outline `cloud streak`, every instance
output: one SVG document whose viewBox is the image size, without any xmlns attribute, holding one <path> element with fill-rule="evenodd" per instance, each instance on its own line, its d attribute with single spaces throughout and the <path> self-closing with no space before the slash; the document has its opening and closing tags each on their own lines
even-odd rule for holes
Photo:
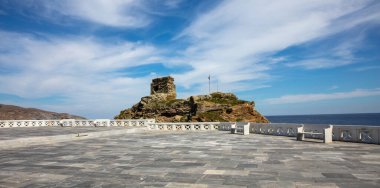
<svg viewBox="0 0 380 188">
<path fill-rule="evenodd" d="M 249 1 L 237 0 L 235 1 L 224 1 L 210 11 L 200 15 L 193 23 L 177 36 L 177 40 L 184 38 L 189 39 L 190 45 L 183 53 L 183 61 L 191 65 L 195 69 L 184 74 L 176 75 L 180 84 L 189 87 L 187 80 L 191 80 L 195 84 L 206 84 L 204 81 L 210 73 L 223 84 L 231 84 L 245 81 L 262 82 L 272 78 L 271 71 L 275 65 L 264 60 L 270 59 L 273 54 L 286 48 L 319 39 L 355 26 L 366 21 L 378 20 L 374 17 L 362 14 L 353 15 L 348 19 L 341 19 L 364 8 L 372 1 L 343 1 L 339 0 L 331 1 L 259 1 Z M 333 60 L 321 58 L 306 60 L 286 65 L 290 67 L 304 67 L 308 69 L 327 68 L 346 65 L 352 63 L 350 60 L 344 59 Z M 348 53 L 351 46 L 345 44 L 337 48 L 334 53 L 341 56 Z M 378 14 L 372 10 L 372 14 Z M 339 21 L 338 25 L 334 24 Z"/>
<path fill-rule="evenodd" d="M 41 17 L 45 21 L 50 21 L 56 24 L 69 25 L 74 25 L 79 22 L 81 24 L 89 23 L 93 25 L 122 28 L 140 28 L 148 25 L 151 20 L 144 10 L 144 5 L 145 1 L 135 0 L 83 0 L 79 1 L 73 0 L 52 0 L 48 1 L 32 0 L 28 0 L 26 1 L 15 1 L 3 2 L 2 6 L 9 11 L 17 11 L 17 13 L 33 20 L 41 21 Z"/>
<path fill-rule="evenodd" d="M 178 0 L 156 1 L 121 0 L 85 0 L 81 1 L 69 0 L 53 1 L 27 1 L 19 4 L 25 9 L 23 16 L 38 22 L 41 17 L 45 17 L 49 23 L 45 23 L 40 27 L 50 24 L 54 25 L 63 21 L 74 27 L 92 27 L 83 33 L 78 32 L 80 36 L 66 36 L 61 33 L 54 36 L 54 30 L 50 35 L 48 29 L 39 35 L 0 31 L 0 91 L 32 101 L 38 98 L 51 98 L 63 96 L 60 105 L 38 106 L 49 110 L 60 111 L 92 117 L 113 117 L 119 110 L 136 102 L 138 98 L 147 94 L 150 80 L 154 75 L 147 75 L 136 78 L 129 77 L 121 71 L 133 67 L 161 62 L 170 67 L 191 67 L 185 71 L 174 73 L 178 88 L 183 88 L 185 94 L 178 95 L 185 98 L 187 94 L 199 94 L 208 91 L 207 78 L 210 73 L 214 82 L 218 80 L 219 90 L 236 92 L 271 87 L 275 74 L 273 70 L 279 67 L 286 69 L 298 67 L 305 69 L 331 68 L 351 64 L 355 58 L 352 52 L 357 46 L 358 42 L 342 43 L 324 53 L 315 52 L 313 56 L 282 65 L 293 57 L 281 57 L 273 56 L 278 52 L 290 47 L 317 41 L 351 28 L 359 26 L 364 23 L 379 23 L 378 5 L 371 1 L 338 0 L 322 1 L 318 0 L 304 1 L 295 0 L 283 1 L 261 0 L 249 1 L 243 0 L 223 1 L 208 11 L 201 14 L 171 40 L 165 41 L 172 44 L 167 46 L 160 44 L 147 44 L 143 42 L 131 42 L 124 38 L 133 31 L 145 33 L 155 20 L 155 16 L 164 16 L 168 11 L 181 6 L 185 1 Z M 327 100 L 330 94 L 310 94 L 309 100 Z M 116 33 L 113 43 L 98 39 L 108 33 Z M 283 98 L 270 99 L 271 103 L 285 100 L 296 101 L 290 95 Z M 352 93 L 379 92 L 377 91 L 356 90 Z M 334 93 L 336 97 L 341 97 L 345 93 Z M 165 8 L 154 10 L 157 4 Z M 103 29 L 96 30 L 99 25 Z M 326 58 L 327 53 L 333 54 Z M 174 21 L 173 16 L 168 21 Z M 31 8 L 36 10 L 27 12 Z"/>
<path fill-rule="evenodd" d="M 97 115 L 99 117 L 114 115 L 128 103 L 129 106 L 140 97 L 149 91 L 140 87 L 143 85 L 148 85 L 151 76 L 147 75 L 139 78 L 132 78 L 124 76 L 118 73 L 120 69 L 142 65 L 151 63 L 155 61 L 155 55 L 159 55 L 159 50 L 151 46 L 138 43 L 125 42 L 118 44 L 106 44 L 100 43 L 91 38 L 81 37 L 50 37 L 42 39 L 29 35 L 5 32 L 0 32 L 0 40 L 2 44 L 0 48 L 0 67 L 5 67 L 8 71 L 0 75 L 0 87 L 1 91 L 31 100 L 36 98 L 56 96 L 65 96 L 66 102 L 58 107 L 63 111 L 68 111 L 82 115 L 82 113 Z M 131 100 L 126 101 L 127 97 Z"/>
<path fill-rule="evenodd" d="M 312 53 L 308 53 L 302 54 L 302 57 L 298 60 L 286 63 L 286 67 L 299 67 L 308 70 L 321 69 L 325 69 L 339 67 L 355 63 L 357 59 L 354 54 L 356 50 L 360 48 L 363 45 L 362 42 L 365 37 L 363 33 L 353 36 L 348 40 L 347 40 L 346 36 L 343 40 L 337 38 L 338 44 L 334 44 L 326 45 L 326 44 L 320 47 L 316 47 L 312 48 Z M 324 42 L 328 43 L 327 41 L 323 41 Z"/>
<path fill-rule="evenodd" d="M 307 94 L 291 95 L 287 95 L 276 98 L 271 98 L 264 100 L 265 103 L 270 104 L 281 104 L 302 103 L 306 103 L 311 102 L 328 100 L 341 99 L 353 98 L 360 97 L 376 96 L 380 96 L 380 88 L 377 88 L 373 89 L 358 89 L 351 91 L 347 92 L 325 93 Z"/>
<path fill-rule="evenodd" d="M 149 22 L 148 18 L 143 14 L 139 11 L 140 1 L 134 0 L 84 0 L 80 1 L 72 0 L 66 0 L 62 5 L 57 11 L 61 12 L 64 15 L 75 17 L 96 23 L 109 26 L 120 27 L 142 27 L 148 24 Z"/>
<path fill-rule="evenodd" d="M 154 16 L 165 16 L 164 12 L 177 8 L 182 2 L 182 0 L 102 0 L 83 0 L 79 1 L 75 0 L 51 0 L 49 1 L 26 1 L 21 3 L 15 2 L 11 2 L 10 5 L 17 4 L 25 8 L 27 11 L 34 10 L 33 14 L 35 14 L 38 18 L 39 16 L 49 20 L 53 20 L 58 23 L 62 23 L 67 24 L 74 20 L 82 22 L 86 22 L 100 26 L 113 27 L 121 29 L 134 28 L 143 28 L 149 26 L 154 20 Z M 0 15 L 2 13 L 0 9 Z"/>
</svg>

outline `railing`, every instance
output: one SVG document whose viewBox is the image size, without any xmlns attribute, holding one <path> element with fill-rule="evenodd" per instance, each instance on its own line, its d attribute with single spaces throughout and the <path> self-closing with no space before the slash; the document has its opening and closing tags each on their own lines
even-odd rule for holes
<svg viewBox="0 0 380 188">
<path fill-rule="evenodd" d="M 147 123 L 149 124 L 148 128 L 151 130 L 157 130 L 176 131 L 200 131 L 215 130 L 219 130 L 219 122 L 180 122 L 178 123 Z"/>
<path fill-rule="evenodd" d="M 269 123 L 250 123 L 250 133 L 261 134 L 271 135 L 284 136 L 293 136 L 295 137 L 297 133 L 297 127 L 299 127 L 303 125 L 301 124 L 296 124 L 276 123 L 275 124 Z M 218 130 L 225 131 L 230 131 L 232 125 L 236 123 L 228 122 L 221 122 L 220 125 L 220 129 Z"/>
<path fill-rule="evenodd" d="M 0 128 L 24 127 L 43 127 L 54 126 L 73 127 L 77 127 L 84 126 L 82 127 L 90 126 L 94 126 L 98 127 L 103 126 L 107 127 L 114 126 L 148 126 L 148 123 L 153 123 L 156 121 L 153 119 L 135 119 L 113 120 L 106 119 L 84 120 L 68 119 L 65 119 L 61 120 L 0 120 Z"/>
<path fill-rule="evenodd" d="M 303 124 L 298 124 L 278 123 L 262 124 L 260 123 L 251 123 L 250 130 L 251 133 L 262 134 L 272 135 L 281 136 L 288 136 L 295 137 L 297 133 L 297 127 L 303 126 L 301 125 Z"/>
<path fill-rule="evenodd" d="M 380 144 L 380 126 L 349 125 L 333 125 L 333 140 L 335 141 L 354 142 L 376 144 Z M 306 132 L 323 132 L 323 129 L 330 125 L 318 124 L 302 124 L 280 123 L 250 123 L 250 133 L 259 134 L 282 136 L 296 137 L 297 133 L 297 128 L 303 126 Z M 219 126 L 219 130 L 224 131 L 230 131 L 232 122 L 221 122 Z M 307 138 L 323 139 L 323 135 L 319 135 L 306 135 Z"/>
<path fill-rule="evenodd" d="M 334 125 L 333 130 L 333 140 L 339 141 L 352 142 L 360 142 L 365 143 L 380 144 L 380 127 L 378 126 L 367 126 L 347 125 Z"/>
<path fill-rule="evenodd" d="M 25 127 L 47 127 L 51 126 L 88 127 L 93 126 L 97 127 L 101 126 L 108 127 L 120 126 L 121 127 L 144 126 L 151 130 L 184 131 L 218 130 L 223 131 L 230 131 L 231 125 L 235 122 L 192 122 L 170 123 L 155 123 L 155 119 L 133 119 L 115 120 L 103 119 L 87 120 L 65 119 L 63 120 L 0 120 L 0 128 Z M 376 144 L 380 144 L 380 126 L 345 125 L 333 125 L 333 140 L 336 141 L 355 142 Z M 318 124 L 314 125 L 308 124 L 274 123 L 250 123 L 250 133 L 270 135 L 295 137 L 297 133 L 297 127 L 303 126 L 306 132 L 320 132 L 322 128 L 329 125 L 322 125 Z M 305 135 L 310 138 L 323 139 L 321 135 Z"/>
<path fill-rule="evenodd" d="M 0 123 L 0 128 L 4 128 L 19 127 L 35 127 L 52 126 L 59 126 L 60 124 L 60 120 L 1 120 Z"/>
</svg>

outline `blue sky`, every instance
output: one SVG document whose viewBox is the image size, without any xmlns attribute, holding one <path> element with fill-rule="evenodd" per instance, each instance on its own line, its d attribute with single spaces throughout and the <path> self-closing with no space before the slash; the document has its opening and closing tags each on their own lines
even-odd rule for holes
<svg viewBox="0 0 380 188">
<path fill-rule="evenodd" d="M 289 0 L 244 0 L 224 1 L 202 0 L 197 1 L 169 0 L 0 0 L 0 103 L 39 108 L 59 112 L 66 112 L 92 118 L 111 118 L 122 110 L 136 103 L 143 96 L 149 95 L 149 86 L 152 78 L 169 75 L 175 77 L 178 98 L 186 98 L 192 95 L 208 93 L 208 75 L 211 75 L 212 91 L 216 90 L 235 93 L 242 99 L 255 101 L 257 109 L 265 115 L 308 114 L 380 112 L 380 2 L 375 0 L 313 0 L 309 1 Z"/>
</svg>

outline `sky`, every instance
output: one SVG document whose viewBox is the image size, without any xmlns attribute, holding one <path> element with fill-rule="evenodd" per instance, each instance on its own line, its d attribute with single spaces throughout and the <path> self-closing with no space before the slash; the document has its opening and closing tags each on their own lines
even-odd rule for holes
<svg viewBox="0 0 380 188">
<path fill-rule="evenodd" d="M 90 118 L 112 118 L 122 110 L 130 107 L 149 93 L 151 79 L 169 75 L 174 77 L 177 88 L 177 98 L 186 98 L 192 95 L 208 94 L 208 76 L 211 76 L 211 91 L 233 92 L 241 99 L 255 101 L 257 110 L 265 115 L 328 114 L 343 113 L 371 113 L 380 112 L 380 1 L 372 0 L 286 0 L 236 0 L 230 1 L 196 0 L 35 0 L 0 0 L 0 103 L 31 107 L 58 112 L 65 112 Z"/>
</svg>

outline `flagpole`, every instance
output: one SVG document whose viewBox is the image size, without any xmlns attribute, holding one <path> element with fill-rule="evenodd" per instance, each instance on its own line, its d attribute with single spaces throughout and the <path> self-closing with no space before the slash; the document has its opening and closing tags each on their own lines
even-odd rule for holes
<svg viewBox="0 0 380 188">
<path fill-rule="evenodd" d="M 210 89 L 210 74 L 208 78 L 209 80 L 209 94 L 211 94 Z"/>
</svg>

